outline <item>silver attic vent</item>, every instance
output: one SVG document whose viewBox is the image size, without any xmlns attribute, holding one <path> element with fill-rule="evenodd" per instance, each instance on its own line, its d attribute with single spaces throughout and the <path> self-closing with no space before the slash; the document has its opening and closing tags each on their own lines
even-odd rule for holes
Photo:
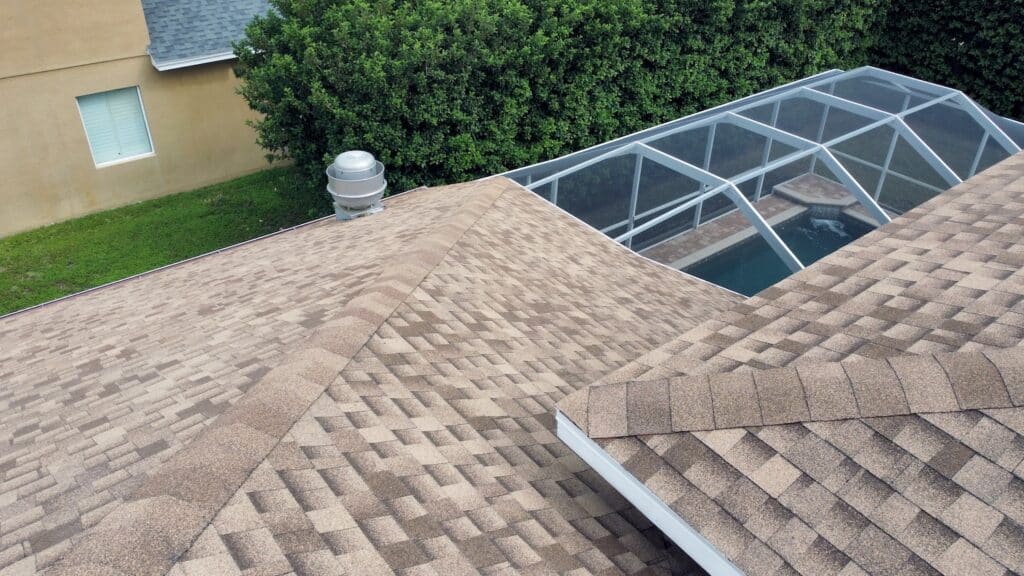
<svg viewBox="0 0 1024 576">
<path fill-rule="evenodd" d="M 344 152 L 336 157 L 335 161 L 327 168 L 328 185 L 327 189 L 333 199 L 335 213 L 338 220 L 347 220 L 377 212 L 383 209 L 381 201 L 387 186 L 384 176 L 384 166 L 369 152 L 355 150 Z"/>
</svg>

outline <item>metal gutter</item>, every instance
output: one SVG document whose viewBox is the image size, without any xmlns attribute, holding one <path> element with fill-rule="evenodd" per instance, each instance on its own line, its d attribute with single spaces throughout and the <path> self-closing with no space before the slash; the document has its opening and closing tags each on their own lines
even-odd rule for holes
<svg viewBox="0 0 1024 576">
<path fill-rule="evenodd" d="M 188 58 L 178 59 L 158 63 L 154 56 L 150 54 L 151 61 L 154 67 L 159 71 L 166 71 L 201 65 L 211 63 L 235 59 L 236 57 L 233 51 Z"/>
<path fill-rule="evenodd" d="M 646 486 L 626 470 L 561 412 L 556 411 L 557 436 L 604 479 L 610 484 L 691 558 L 712 576 L 740 576 L 744 573 L 730 561 L 695 529 L 684 520 Z"/>
</svg>

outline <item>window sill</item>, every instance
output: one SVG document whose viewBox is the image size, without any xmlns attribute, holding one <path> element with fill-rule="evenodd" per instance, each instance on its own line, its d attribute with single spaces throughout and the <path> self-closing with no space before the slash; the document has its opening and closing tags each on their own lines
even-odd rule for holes
<svg viewBox="0 0 1024 576">
<path fill-rule="evenodd" d="M 96 164 L 95 165 L 95 169 L 100 169 L 118 165 L 156 156 L 155 152 L 151 152 L 133 156 Z"/>
</svg>

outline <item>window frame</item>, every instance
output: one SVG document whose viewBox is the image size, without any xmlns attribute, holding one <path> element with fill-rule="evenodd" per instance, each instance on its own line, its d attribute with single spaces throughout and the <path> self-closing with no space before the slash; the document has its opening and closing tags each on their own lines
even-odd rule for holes
<svg viewBox="0 0 1024 576">
<path fill-rule="evenodd" d="M 141 94 L 141 89 L 139 85 L 120 87 L 80 95 L 75 97 L 75 103 L 79 114 L 79 118 L 89 147 L 90 155 L 94 163 L 95 168 L 100 169 L 130 162 L 156 156 L 156 151 L 152 136 L 144 101 Z M 104 162 L 97 162 L 92 142 L 90 138 L 81 107 L 79 98 L 89 96 L 108 93 L 126 89 L 128 88 L 134 88 L 137 96 L 142 114 L 142 118 L 149 143 L 150 151 Z"/>
</svg>

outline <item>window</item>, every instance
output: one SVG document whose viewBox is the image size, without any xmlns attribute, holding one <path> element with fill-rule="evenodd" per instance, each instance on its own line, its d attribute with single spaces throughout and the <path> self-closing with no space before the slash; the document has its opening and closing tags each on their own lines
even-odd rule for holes
<svg viewBox="0 0 1024 576">
<path fill-rule="evenodd" d="M 77 97 L 77 102 L 96 167 L 153 154 L 153 148 L 138 87 L 131 87 Z"/>
</svg>

